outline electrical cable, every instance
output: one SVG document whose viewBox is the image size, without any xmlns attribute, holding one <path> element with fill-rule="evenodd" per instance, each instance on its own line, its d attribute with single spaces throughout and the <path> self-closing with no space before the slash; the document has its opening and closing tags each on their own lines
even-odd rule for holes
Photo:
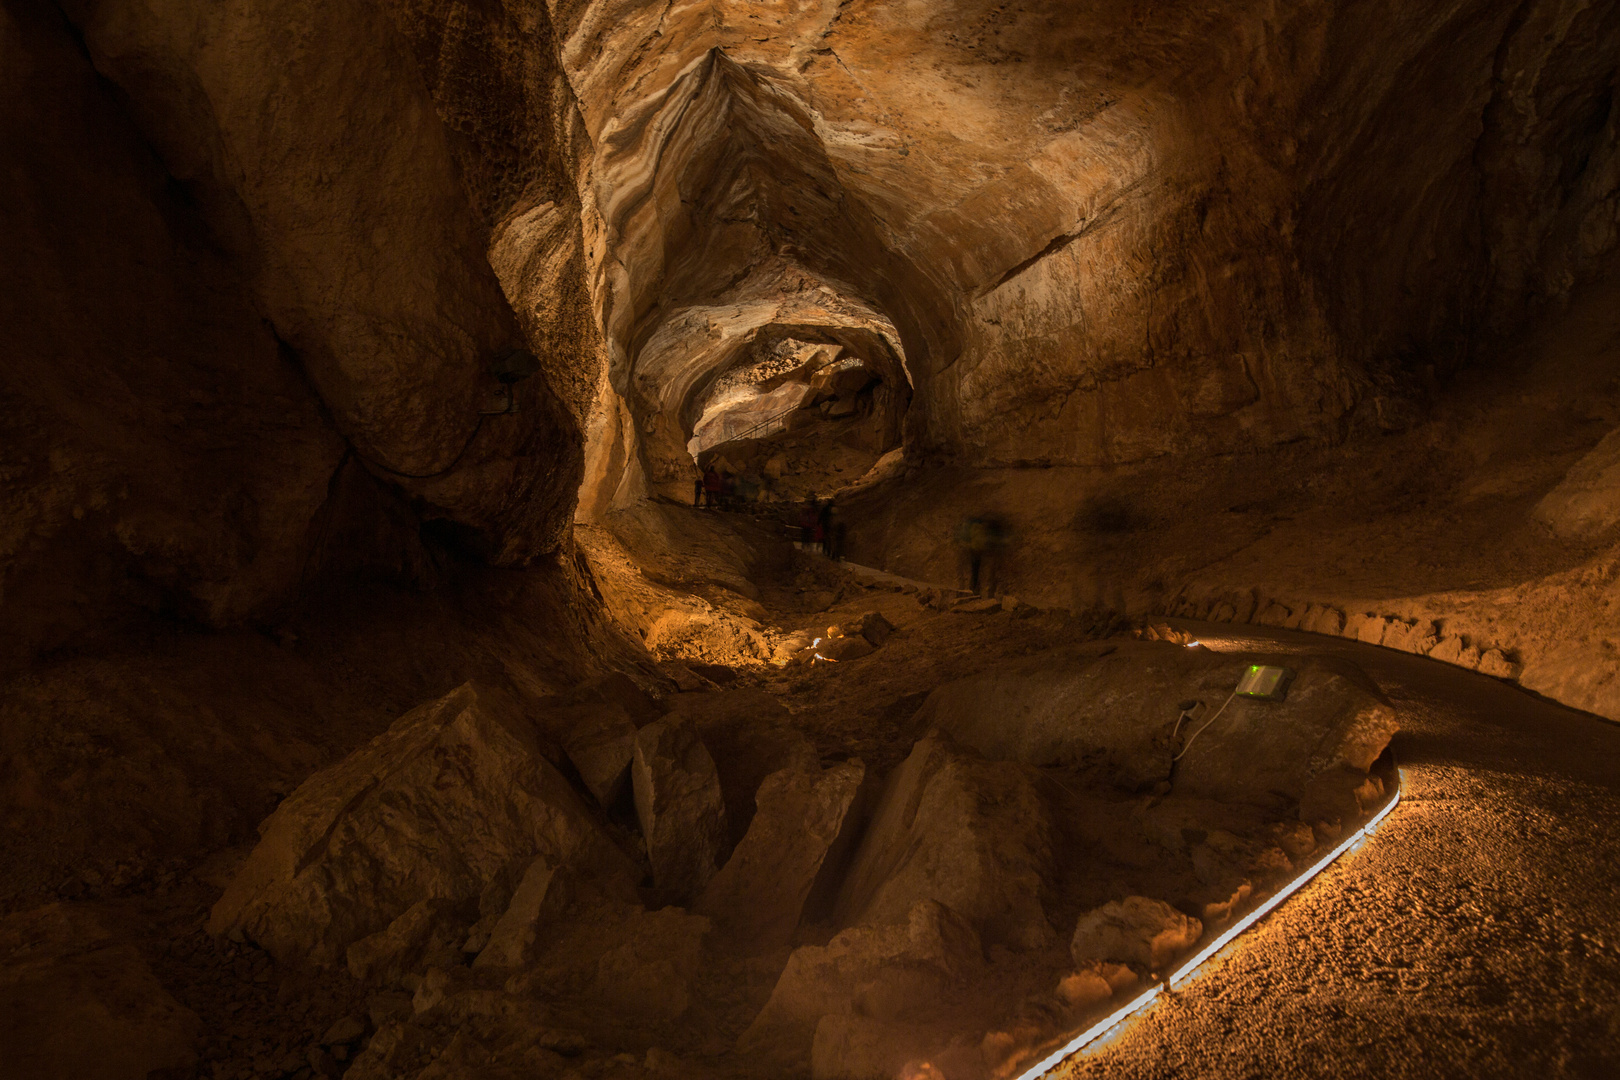
<svg viewBox="0 0 1620 1080">
<path fill-rule="evenodd" d="M 1179 761 L 1188 751 L 1199 734 L 1213 723 L 1223 713 L 1225 709 L 1237 695 L 1237 691 L 1235 690 L 1209 720 L 1205 722 L 1192 732 L 1182 750 L 1172 758 L 1172 762 Z M 1177 731 L 1180 723 L 1178 718 Z"/>
</svg>

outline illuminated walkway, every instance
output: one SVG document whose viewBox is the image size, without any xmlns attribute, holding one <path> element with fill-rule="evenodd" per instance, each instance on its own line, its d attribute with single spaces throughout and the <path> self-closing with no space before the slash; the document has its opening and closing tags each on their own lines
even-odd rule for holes
<svg viewBox="0 0 1620 1080">
<path fill-rule="evenodd" d="M 1237 947 L 1110 1040 L 1052 1073 L 1055 1077 L 1594 1077 L 1620 1077 L 1620 727 L 1543 701 L 1492 679 L 1418 657 L 1316 635 L 1182 623 L 1213 648 L 1330 652 L 1356 661 L 1381 684 L 1402 712 L 1403 730 L 1392 745 L 1405 774 L 1403 801 L 1369 844 L 1345 857 L 1246 934 Z"/>
</svg>

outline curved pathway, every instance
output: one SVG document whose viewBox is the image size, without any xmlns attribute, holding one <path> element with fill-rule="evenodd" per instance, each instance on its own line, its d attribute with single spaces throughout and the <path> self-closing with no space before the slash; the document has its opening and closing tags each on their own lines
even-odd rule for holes
<svg viewBox="0 0 1620 1080">
<path fill-rule="evenodd" d="M 1177 621 L 1211 648 L 1340 655 L 1359 664 L 1376 679 L 1400 710 L 1403 728 L 1392 746 L 1405 773 L 1403 800 L 1367 846 L 1344 857 L 1244 936 L 1226 955 L 1115 1036 L 1053 1072 L 1053 1077 L 1256 1078 L 1307 1077 L 1620 1077 L 1620 726 L 1543 700 L 1497 680 L 1416 656 L 1317 635 Z"/>
</svg>

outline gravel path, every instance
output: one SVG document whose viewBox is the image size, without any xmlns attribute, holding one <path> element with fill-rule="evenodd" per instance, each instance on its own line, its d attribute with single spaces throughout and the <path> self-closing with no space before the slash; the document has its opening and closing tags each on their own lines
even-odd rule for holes
<svg viewBox="0 0 1620 1080">
<path fill-rule="evenodd" d="M 1054 1077 L 1484 1077 L 1620 1077 L 1620 726 L 1544 701 L 1488 677 L 1397 652 L 1313 635 L 1181 622 L 1212 648 L 1335 653 L 1357 662 L 1380 683 L 1402 712 L 1403 730 L 1392 745 L 1405 772 L 1404 799 L 1367 846 L 1346 856 L 1241 939 L 1228 954 L 1116 1036 L 1054 1072 Z"/>
</svg>

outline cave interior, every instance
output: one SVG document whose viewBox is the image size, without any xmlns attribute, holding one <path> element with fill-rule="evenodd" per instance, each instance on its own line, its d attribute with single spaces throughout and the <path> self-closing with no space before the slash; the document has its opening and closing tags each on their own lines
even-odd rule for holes
<svg viewBox="0 0 1620 1080">
<path fill-rule="evenodd" d="M 15 1080 L 1030 1079 L 1040 1076 L 1613 1076 L 1620 1067 L 1620 830 L 1620 5 L 1579 0 L 1324 0 L 1302 3 L 1099 0 L 327 0 L 0 0 L 0 236 L 0 433 L 0 1072 Z M 1073 1041 L 1163 990 L 1153 1007 L 1081 1053 Z"/>
</svg>

